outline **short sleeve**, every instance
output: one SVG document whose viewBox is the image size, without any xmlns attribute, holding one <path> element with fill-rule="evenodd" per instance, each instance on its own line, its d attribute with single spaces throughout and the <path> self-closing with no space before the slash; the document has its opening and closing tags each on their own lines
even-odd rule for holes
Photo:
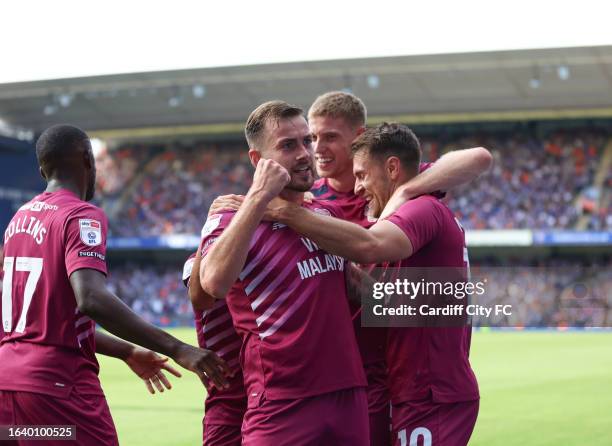
<svg viewBox="0 0 612 446">
<path fill-rule="evenodd" d="M 224 229 L 228 226 L 235 213 L 222 213 L 218 214 L 215 214 L 208 217 L 201 231 L 201 240 L 199 248 L 203 259 L 205 257 L 209 250 L 216 240 L 222 233 Z"/>
<path fill-rule="evenodd" d="M 434 163 L 432 162 L 426 162 L 424 163 L 420 163 L 419 168 L 419 174 L 430 168 L 430 167 L 434 165 Z M 431 195 L 439 199 L 443 199 L 446 195 L 446 191 L 444 191 L 439 190 L 431 193 Z"/>
<path fill-rule="evenodd" d="M 95 269 L 107 275 L 106 254 L 107 228 L 108 224 L 107 217 L 101 209 L 93 206 L 89 206 L 78 210 L 70 215 L 67 220 L 64 229 L 65 251 L 65 264 L 68 277 L 75 271 L 79 269 Z"/>
<path fill-rule="evenodd" d="M 423 196 L 409 201 L 403 204 L 397 211 L 387 218 L 387 220 L 399 227 L 404 232 L 411 242 L 414 252 L 418 251 L 436 237 L 441 227 L 441 221 L 440 205 L 435 198 L 428 196 Z"/>
<path fill-rule="evenodd" d="M 187 286 L 188 288 L 191 274 L 193 267 L 193 265 L 195 261 L 196 253 L 194 253 L 190 255 L 190 256 L 185 262 L 183 268 L 182 276 L 182 280 L 186 288 Z"/>
</svg>

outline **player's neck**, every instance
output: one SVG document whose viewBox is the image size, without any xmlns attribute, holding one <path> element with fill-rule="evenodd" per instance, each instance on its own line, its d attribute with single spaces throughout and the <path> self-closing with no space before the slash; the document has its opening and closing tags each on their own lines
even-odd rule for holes
<svg viewBox="0 0 612 446">
<path fill-rule="evenodd" d="M 352 171 L 348 171 L 336 177 L 328 177 L 327 180 L 328 184 L 336 191 L 342 193 L 346 193 L 350 192 L 354 190 L 355 182 L 355 178 Z"/>
<path fill-rule="evenodd" d="M 55 179 L 51 179 L 47 184 L 45 191 L 50 193 L 59 191 L 60 190 L 67 190 L 74 193 L 78 197 L 82 200 L 84 199 L 82 196 L 81 192 L 78 187 L 73 182 L 63 181 Z"/>
<path fill-rule="evenodd" d="M 300 204 L 303 202 L 304 198 L 304 192 L 295 191 L 293 190 L 289 190 L 285 189 L 279 194 L 280 198 L 293 203 Z"/>
</svg>

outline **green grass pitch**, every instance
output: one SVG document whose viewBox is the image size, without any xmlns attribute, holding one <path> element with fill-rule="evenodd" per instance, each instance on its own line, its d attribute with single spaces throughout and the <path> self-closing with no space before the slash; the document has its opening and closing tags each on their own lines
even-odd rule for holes
<svg viewBox="0 0 612 446">
<path fill-rule="evenodd" d="M 519 445 L 608 446 L 612 444 L 612 333 L 550 332 L 521 332 L 517 333 L 479 332 L 474 334 L 472 345 L 472 363 L 479 381 L 481 392 L 481 405 L 478 421 L 470 444 L 476 446 Z M 176 446 L 201 444 L 201 423 L 205 393 L 196 376 L 186 371 L 181 379 L 171 378 L 175 388 L 162 394 L 149 395 L 141 381 L 120 361 L 110 358 L 101 357 L 101 379 L 118 431 L 121 444 L 129 446 Z M 184 340 L 195 344 L 195 331 L 191 329 L 174 329 L 171 333 Z"/>
</svg>

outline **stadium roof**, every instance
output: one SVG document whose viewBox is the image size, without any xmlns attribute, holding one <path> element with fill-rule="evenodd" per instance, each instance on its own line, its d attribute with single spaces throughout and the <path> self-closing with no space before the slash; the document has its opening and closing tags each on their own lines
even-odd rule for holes
<svg viewBox="0 0 612 446">
<path fill-rule="evenodd" d="M 125 137 L 198 133 L 237 132 L 253 107 L 266 100 L 280 98 L 307 108 L 318 94 L 331 90 L 349 88 L 364 100 L 374 121 L 391 117 L 413 123 L 595 116 L 612 116 L 612 46 L 376 58 L 213 68 L 26 82 L 0 85 L 0 119 L 7 128 L 39 131 L 57 122 L 74 123 L 102 137 L 121 139 Z"/>
</svg>

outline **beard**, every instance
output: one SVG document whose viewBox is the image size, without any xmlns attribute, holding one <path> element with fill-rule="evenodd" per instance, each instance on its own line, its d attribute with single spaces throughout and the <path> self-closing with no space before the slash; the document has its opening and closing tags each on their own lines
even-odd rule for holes
<svg viewBox="0 0 612 446">
<path fill-rule="evenodd" d="M 305 192 L 309 191 L 314 183 L 315 179 L 314 171 L 312 167 L 303 173 L 299 174 L 291 172 L 291 179 L 289 183 L 284 189 L 300 192 Z"/>
</svg>

